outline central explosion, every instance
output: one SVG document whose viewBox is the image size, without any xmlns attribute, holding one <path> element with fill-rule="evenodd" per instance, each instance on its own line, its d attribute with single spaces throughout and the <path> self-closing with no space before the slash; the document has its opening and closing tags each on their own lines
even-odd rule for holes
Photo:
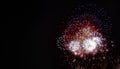
<svg viewBox="0 0 120 69">
<path fill-rule="evenodd" d="M 65 46 L 65 50 L 66 49 L 75 55 L 82 57 L 83 57 L 89 54 L 95 55 L 96 53 L 100 53 L 108 51 L 109 50 L 105 47 L 107 46 L 106 42 L 106 38 L 104 37 L 103 36 L 99 29 L 97 25 L 96 26 L 94 19 L 93 21 L 91 15 L 90 17 L 84 20 L 84 19 L 81 20 L 77 19 L 79 20 L 75 23 L 73 23 L 69 25 L 68 26 L 65 30 L 64 33 L 62 40 L 63 38 L 63 46 Z"/>
<path fill-rule="evenodd" d="M 103 8 L 100 8 L 95 5 L 89 4 L 81 5 L 73 11 L 72 17 L 71 15 L 67 17 L 67 21 L 66 19 L 62 21 L 58 27 L 60 32 L 60 34 L 57 30 L 58 34 L 57 45 L 60 50 L 60 59 L 64 61 L 60 61 L 60 65 L 66 67 L 71 67 L 67 69 L 110 69 L 113 67 L 110 67 L 112 62 L 113 63 L 118 63 L 118 61 L 114 56 L 114 51 L 116 47 L 115 45 L 114 47 L 114 42 L 112 38 L 112 29 L 111 31 L 112 26 L 110 17 L 108 17 L 106 12 L 105 12 Z M 115 64 L 111 65 L 113 66 Z M 114 61 L 111 61 L 112 60 Z M 113 68 L 114 69 L 114 66 Z"/>
</svg>

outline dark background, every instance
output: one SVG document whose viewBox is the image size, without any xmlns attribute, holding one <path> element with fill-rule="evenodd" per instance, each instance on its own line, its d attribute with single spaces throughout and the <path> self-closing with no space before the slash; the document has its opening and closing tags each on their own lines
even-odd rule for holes
<svg viewBox="0 0 120 69">
<path fill-rule="evenodd" d="M 58 62 L 57 63 L 59 56 L 59 52 L 56 45 L 56 38 L 59 34 L 57 27 L 60 23 L 61 19 L 71 13 L 71 12 L 78 4 L 82 2 L 85 3 L 94 3 L 99 6 L 105 8 L 108 12 L 108 13 L 111 17 L 113 25 L 113 29 L 112 31 L 114 36 L 114 40 L 119 41 L 120 36 L 119 31 L 120 27 L 119 26 L 119 20 L 120 10 L 119 6 L 120 6 L 119 1 L 111 0 L 103 0 L 97 1 L 99 0 L 87 1 L 82 0 L 76 1 L 54 1 L 48 0 L 50 1 L 43 0 L 45 1 L 11 1 L 6 3 L 4 8 L 7 15 L 6 15 L 8 22 L 6 23 L 0 24 L 1 39 L 0 39 L 2 43 L 1 49 L 2 54 L 1 55 L 1 59 L 0 63 L 2 63 L 1 67 L 3 67 L 2 69 L 10 68 L 15 69 L 67 69 L 67 68 L 60 66 Z"/>
</svg>

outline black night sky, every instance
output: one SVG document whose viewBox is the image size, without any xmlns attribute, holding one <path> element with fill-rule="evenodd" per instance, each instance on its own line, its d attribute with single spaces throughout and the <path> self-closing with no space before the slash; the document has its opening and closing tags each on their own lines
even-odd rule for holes
<svg viewBox="0 0 120 69">
<path fill-rule="evenodd" d="M 120 50 L 119 43 L 120 38 L 119 29 L 120 29 L 119 25 L 120 21 L 119 22 L 120 12 L 120 5 L 118 0 L 117 1 L 113 0 L 98 0 L 86 1 L 84 0 L 74 1 L 67 0 L 69 1 L 62 0 L 64 1 L 59 0 L 61 1 L 54 0 L 56 1 L 48 0 L 50 1 L 45 0 L 43 1 L 11 1 L 6 3 L 5 11 L 6 11 L 7 16 L 6 22 L 8 19 L 8 22 L 6 23 L 2 23 L 0 24 L 1 32 L 2 35 L 1 36 L 2 48 L 1 61 L 0 63 L 2 63 L 1 67 L 2 67 L 5 69 L 11 68 L 12 69 L 69 69 L 66 67 L 62 67 L 58 62 L 60 53 L 58 47 L 57 49 L 56 40 L 57 38 L 61 32 L 59 32 L 60 30 L 58 30 L 58 26 L 61 25 L 61 20 L 65 20 L 61 18 L 63 18 L 70 14 L 75 7 L 81 3 L 94 3 L 99 6 L 104 8 L 109 12 L 107 12 L 111 18 L 111 21 L 113 25 L 112 32 L 113 38 L 116 42 L 115 44 L 116 48 L 117 48 L 115 53 L 119 53 L 119 48 Z M 62 32 L 63 28 L 61 28 L 61 30 Z M 63 24 L 62 24 L 63 26 L 65 25 Z"/>
</svg>

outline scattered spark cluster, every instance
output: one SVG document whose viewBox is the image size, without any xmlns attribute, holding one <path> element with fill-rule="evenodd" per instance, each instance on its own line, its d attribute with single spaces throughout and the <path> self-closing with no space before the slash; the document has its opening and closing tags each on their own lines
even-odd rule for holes
<svg viewBox="0 0 120 69">
<path fill-rule="evenodd" d="M 57 44 L 60 49 L 64 52 L 64 55 L 63 55 L 65 59 L 64 60 L 64 64 L 65 62 L 73 69 L 109 69 L 109 63 L 107 62 L 111 61 L 112 63 L 118 63 L 120 61 L 115 60 L 114 59 L 115 57 L 114 58 L 111 54 L 111 50 L 115 49 L 114 48 L 114 41 L 110 39 L 111 29 L 111 24 L 109 20 L 109 17 L 104 17 L 107 15 L 103 14 L 103 11 L 96 9 L 94 6 L 90 5 L 84 6 L 82 5 L 81 7 L 76 10 L 78 11 L 73 13 L 76 14 L 70 18 L 62 34 L 57 41 Z M 114 60 L 115 61 L 114 62 L 112 61 L 110 60 Z M 116 58 L 117 59 L 119 60 L 119 58 Z"/>
<path fill-rule="evenodd" d="M 88 23 L 79 23 L 75 25 L 76 24 L 72 25 L 69 25 L 71 26 L 67 28 L 64 33 L 65 34 L 63 39 L 64 39 L 65 42 L 64 43 L 65 48 L 70 51 L 75 55 L 77 55 L 81 57 L 85 56 L 83 55 L 92 54 L 94 55 L 98 52 L 104 52 L 108 50 L 104 47 L 106 47 L 105 39 L 106 40 L 99 31 L 93 24 L 92 26 L 90 22 L 86 22 Z M 70 33 L 71 30 L 73 30 L 75 31 Z"/>
</svg>

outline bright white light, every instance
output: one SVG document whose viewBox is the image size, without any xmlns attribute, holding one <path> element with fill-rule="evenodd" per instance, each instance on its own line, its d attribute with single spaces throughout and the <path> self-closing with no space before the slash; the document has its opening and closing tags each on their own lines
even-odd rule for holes
<svg viewBox="0 0 120 69">
<path fill-rule="evenodd" d="M 91 52 L 101 43 L 100 37 L 93 37 L 89 38 L 83 41 L 83 48 L 88 51 Z"/>
<path fill-rule="evenodd" d="M 93 37 L 93 41 L 95 41 L 99 46 L 101 43 L 102 42 L 100 37 Z"/>
<path fill-rule="evenodd" d="M 78 41 L 71 41 L 69 45 L 69 49 L 74 52 L 80 49 L 80 42 Z"/>
<path fill-rule="evenodd" d="M 86 50 L 91 51 L 93 51 L 96 47 L 97 43 L 96 45 L 96 42 L 95 42 L 90 39 L 88 39 L 84 41 L 83 46 Z"/>
</svg>

